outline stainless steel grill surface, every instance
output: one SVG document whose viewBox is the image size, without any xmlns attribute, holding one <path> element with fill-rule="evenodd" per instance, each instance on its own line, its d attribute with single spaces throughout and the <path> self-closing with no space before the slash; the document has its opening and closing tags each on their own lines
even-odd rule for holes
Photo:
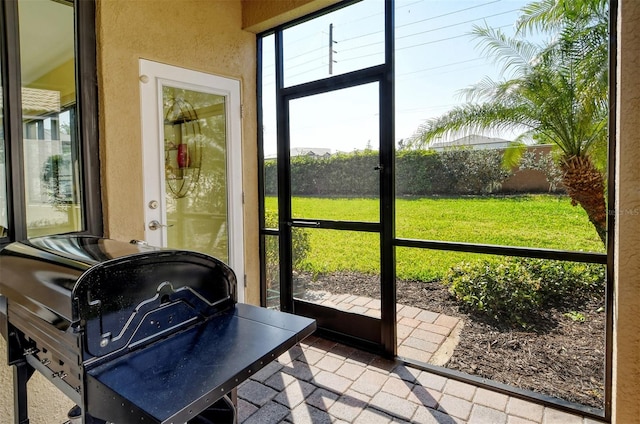
<svg viewBox="0 0 640 424">
<path fill-rule="evenodd" d="M 14 365 L 15 423 L 28 424 L 26 382 L 37 369 L 82 409 L 81 423 L 179 423 L 216 422 L 211 413 L 229 421 L 229 413 L 221 413 L 229 403 L 228 396 L 236 386 L 315 330 L 314 320 L 236 302 L 236 276 L 229 267 L 215 258 L 196 252 L 156 248 L 91 236 L 66 236 L 43 237 L 10 244 L 0 252 L 0 331 L 7 341 L 9 365 Z"/>
</svg>

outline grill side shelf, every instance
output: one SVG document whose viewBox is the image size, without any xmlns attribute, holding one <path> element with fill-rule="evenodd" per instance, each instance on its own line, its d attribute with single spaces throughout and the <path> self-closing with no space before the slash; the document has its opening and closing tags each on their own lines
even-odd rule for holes
<svg viewBox="0 0 640 424">
<path fill-rule="evenodd" d="M 170 338 L 122 356 L 87 371 L 87 388 L 85 396 L 87 410 L 93 416 L 107 421 L 132 423 L 149 422 L 162 424 L 187 422 L 197 415 L 315 330 L 315 320 L 243 304 L 239 304 L 233 308 Z"/>
</svg>

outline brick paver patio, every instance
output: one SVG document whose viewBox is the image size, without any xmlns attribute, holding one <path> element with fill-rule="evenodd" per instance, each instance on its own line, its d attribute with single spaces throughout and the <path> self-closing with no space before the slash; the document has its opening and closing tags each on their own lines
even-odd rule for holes
<svg viewBox="0 0 640 424">
<path fill-rule="evenodd" d="M 346 423 L 370 424 L 385 423 L 460 423 L 501 424 L 595 424 L 599 421 L 571 414 L 409 367 L 394 361 L 384 359 L 372 354 L 319 338 L 310 336 L 246 381 L 238 388 L 238 422 L 252 424 L 293 423 L 297 424 Z M 431 324 L 439 325 L 436 317 Z"/>
<path fill-rule="evenodd" d="M 570 414 L 417 369 L 339 344 L 311 336 L 269 365 L 240 386 L 238 392 L 238 422 L 255 424 L 304 423 L 467 423 L 490 424 L 596 424 L 598 421 Z M 437 365 L 445 365 L 457 344 L 457 338 L 464 325 L 461 319 L 405 305 L 397 304 L 397 332 L 399 356 Z M 380 300 L 366 297 L 317 291 L 306 291 L 303 296 L 308 301 L 346 311 L 380 318 Z"/>
<path fill-rule="evenodd" d="M 410 306 L 397 304 L 397 327 L 398 355 L 404 357 L 436 365 L 444 365 L 450 357 L 457 342 L 457 337 L 464 323 L 460 319 Z M 333 294 L 323 291 L 307 291 L 303 295 L 305 299 L 317 304 L 355 313 L 376 317 L 380 318 L 380 300 L 367 297 L 344 294 Z"/>
</svg>

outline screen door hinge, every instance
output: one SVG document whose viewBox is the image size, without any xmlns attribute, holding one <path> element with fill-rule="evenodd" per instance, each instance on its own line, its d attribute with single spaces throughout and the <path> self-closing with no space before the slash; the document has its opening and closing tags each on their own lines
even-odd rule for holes
<svg viewBox="0 0 640 424">
<path fill-rule="evenodd" d="M 243 276 L 243 285 L 246 289 L 247 285 L 247 277 L 245 273 Z"/>
<path fill-rule="evenodd" d="M 243 190 L 241 197 L 241 199 L 243 206 L 245 203 L 245 194 Z"/>
<path fill-rule="evenodd" d="M 240 116 L 242 120 L 244 117 L 244 105 L 242 104 L 240 104 Z"/>
</svg>

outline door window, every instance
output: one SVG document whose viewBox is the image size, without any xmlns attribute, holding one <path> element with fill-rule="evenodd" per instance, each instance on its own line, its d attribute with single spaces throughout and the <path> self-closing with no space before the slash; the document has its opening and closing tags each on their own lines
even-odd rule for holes
<svg viewBox="0 0 640 424">
<path fill-rule="evenodd" d="M 226 262 L 229 260 L 228 241 L 227 198 L 226 194 L 227 178 L 226 153 L 227 154 L 225 96 L 172 87 L 166 84 L 162 89 L 164 122 L 163 126 L 166 214 L 168 245 L 172 247 L 196 250 L 208 253 Z"/>
</svg>

